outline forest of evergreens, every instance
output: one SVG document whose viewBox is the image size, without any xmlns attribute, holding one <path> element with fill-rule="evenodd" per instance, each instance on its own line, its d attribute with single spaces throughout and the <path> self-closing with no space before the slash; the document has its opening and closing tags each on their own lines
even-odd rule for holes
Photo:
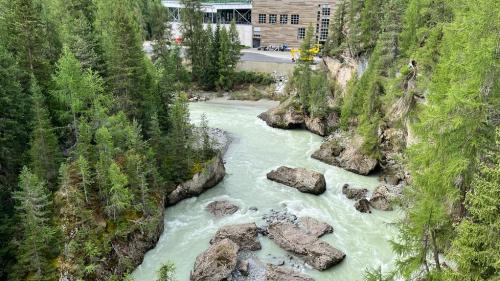
<svg viewBox="0 0 500 281">
<path fill-rule="evenodd" d="M 200 1 L 184 0 L 182 28 L 190 67 L 183 65 L 180 47 L 170 41 L 166 10 L 158 0 L 0 0 L 0 280 L 57 280 L 64 274 L 83 280 L 123 280 L 135 267 L 127 256 L 112 256 L 118 245 L 137 235 L 152 232 L 163 219 L 164 196 L 176 184 L 192 177 L 202 163 L 211 159 L 215 153 L 209 144 L 198 149 L 193 143 L 196 137 L 190 121 L 185 90 L 194 87 L 210 90 L 228 90 L 237 84 L 263 79 L 258 75 L 238 75 L 236 68 L 241 48 L 234 23 L 229 29 L 216 25 L 204 29 Z M 326 96 L 339 94 L 338 86 L 321 70 L 311 70 L 311 61 L 303 60 L 298 63 L 292 83 L 297 90 L 299 104 L 312 117 L 322 117 L 332 110 L 339 112 L 342 130 L 356 132 L 363 136 L 365 153 L 381 158 L 378 132 L 382 126 L 411 127 L 417 143 L 405 151 L 404 163 L 413 177 L 401 201 L 405 216 L 396 225 L 400 235 L 392 244 L 398 258 L 394 271 L 373 270 L 366 273 L 367 280 L 498 280 L 500 276 L 500 86 L 499 82 L 500 36 L 500 2 L 486 0 L 340 0 L 332 18 L 330 37 L 324 48 L 324 55 L 340 61 L 366 59 L 369 63 L 363 74 L 351 80 L 340 102 L 333 108 L 327 107 Z M 152 40 L 154 49 L 151 59 L 143 51 L 143 40 Z M 305 53 L 314 44 L 310 30 L 302 47 Z M 165 281 L 170 275 L 168 265 L 161 273 Z M 202 133 L 208 135 L 204 121 Z"/>
</svg>

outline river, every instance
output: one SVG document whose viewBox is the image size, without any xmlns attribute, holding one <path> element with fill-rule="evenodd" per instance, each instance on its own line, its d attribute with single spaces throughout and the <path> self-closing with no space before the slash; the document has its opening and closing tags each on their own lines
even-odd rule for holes
<svg viewBox="0 0 500 281">
<path fill-rule="evenodd" d="M 190 105 L 192 123 L 198 123 L 203 112 L 207 115 L 210 126 L 220 128 L 229 132 L 234 139 L 225 157 L 227 175 L 220 184 L 197 198 L 187 199 L 166 210 L 165 229 L 156 247 L 147 253 L 143 262 L 132 274 L 136 281 L 155 281 L 157 272 L 162 263 L 169 261 L 175 262 L 178 281 L 187 281 L 197 255 L 209 247 L 209 242 L 219 227 L 225 225 L 252 222 L 262 223 L 262 215 L 272 209 L 280 209 L 285 205 L 289 212 L 301 216 L 310 216 L 326 222 L 333 226 L 335 232 L 320 238 L 346 253 L 346 259 L 340 264 L 326 271 L 320 272 L 306 266 L 301 266 L 301 271 L 320 281 L 339 280 L 343 281 L 362 280 L 364 268 L 381 266 L 385 269 L 391 266 L 394 256 L 387 241 L 395 237 L 396 230 L 387 224 L 394 222 L 398 215 L 397 211 L 387 212 L 375 211 L 371 214 L 361 214 L 353 208 L 354 201 L 348 200 L 341 192 L 342 185 L 346 183 L 372 190 L 378 185 L 377 177 L 360 176 L 320 162 L 309 157 L 321 145 L 322 138 L 306 131 L 298 130 L 289 131 L 270 128 L 256 116 L 272 105 L 268 102 L 230 102 L 217 100 L 206 103 L 196 103 Z M 266 180 L 266 173 L 281 165 L 309 168 L 325 174 L 327 185 L 327 191 L 319 196 L 301 193 L 294 189 Z M 240 210 L 235 214 L 219 219 L 213 217 L 204 210 L 205 206 L 213 200 L 227 200 L 239 206 Z M 264 262 L 276 262 L 276 257 L 284 259 L 287 254 L 266 237 L 259 237 L 263 247 L 256 255 Z M 257 207 L 259 211 L 250 211 L 249 207 Z"/>
</svg>

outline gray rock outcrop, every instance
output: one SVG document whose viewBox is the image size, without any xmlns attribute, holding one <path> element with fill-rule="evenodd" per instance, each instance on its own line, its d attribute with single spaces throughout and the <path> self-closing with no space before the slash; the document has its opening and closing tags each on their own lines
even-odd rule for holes
<svg viewBox="0 0 500 281">
<path fill-rule="evenodd" d="M 365 198 L 364 198 L 357 201 L 354 206 L 359 212 L 366 213 L 371 213 L 370 206 L 370 202 Z"/>
<path fill-rule="evenodd" d="M 394 201 L 402 195 L 402 185 L 397 185 L 397 186 L 382 184 L 377 187 L 373 193 L 370 199 L 370 205 L 376 209 L 385 211 L 389 211 L 393 209 L 392 204 Z"/>
<path fill-rule="evenodd" d="M 272 265 L 268 264 L 266 268 L 266 281 L 314 281 L 314 279 L 306 275 L 299 273 L 296 272 L 291 269 L 285 267 Z"/>
<path fill-rule="evenodd" d="M 305 118 L 301 110 L 296 110 L 293 106 L 281 105 L 279 107 L 270 109 L 263 113 L 258 116 L 261 119 L 266 122 L 267 125 L 271 127 L 285 129 L 290 129 L 299 128 L 303 126 Z"/>
<path fill-rule="evenodd" d="M 337 132 L 329 137 L 321 146 L 319 150 L 315 151 L 311 157 L 331 165 L 337 166 L 352 172 L 363 175 L 367 175 L 377 167 L 378 161 L 375 159 L 363 153 L 361 150 L 362 139 L 358 136 L 354 136 L 351 138 L 347 137 L 344 132 Z"/>
<path fill-rule="evenodd" d="M 203 170 L 200 172 L 194 175 L 192 179 L 177 186 L 176 189 L 167 196 L 167 206 L 175 205 L 175 204 L 184 199 L 197 196 L 201 194 L 205 191 L 213 187 L 219 183 L 224 178 L 225 174 L 225 169 L 222 157 L 222 155 L 218 155 L 206 163 L 203 164 Z"/>
<path fill-rule="evenodd" d="M 354 188 L 350 187 L 349 184 L 344 184 L 344 185 L 342 188 L 342 193 L 349 199 L 360 200 L 367 197 L 368 191 L 369 190 L 362 188 L 364 189 Z"/>
<path fill-rule="evenodd" d="M 319 238 L 320 237 L 326 234 L 333 233 L 333 227 L 330 225 L 324 222 L 318 220 L 311 217 L 305 216 L 307 217 L 301 217 L 300 216 L 298 225 L 302 229 L 308 234 L 312 235 Z"/>
<path fill-rule="evenodd" d="M 228 225 L 220 228 L 216 233 L 214 237 L 209 243 L 215 244 L 223 240 L 228 239 L 237 244 L 240 250 L 245 250 L 254 251 L 259 250 L 262 248 L 261 244 L 258 239 L 257 225 L 254 223 L 248 223 L 246 224 Z"/>
<path fill-rule="evenodd" d="M 283 166 L 277 169 L 272 171 L 267 174 L 268 179 L 297 189 L 302 192 L 307 193 L 318 195 L 323 193 L 326 189 L 326 182 L 324 176 L 320 173 L 314 171 L 308 170 L 301 168 L 291 168 Z"/>
<path fill-rule="evenodd" d="M 223 200 L 221 201 L 215 201 L 210 203 L 206 206 L 206 210 L 213 215 L 217 217 L 221 217 L 233 214 L 239 210 L 239 207 L 227 201 Z"/>
<path fill-rule="evenodd" d="M 191 273 L 190 277 L 190 281 L 218 281 L 227 280 L 235 269 L 237 264 L 237 255 L 239 248 L 237 244 L 228 239 L 224 239 L 214 244 L 208 249 L 197 257 L 195 262 L 194 269 Z"/>
<path fill-rule="evenodd" d="M 282 248 L 299 256 L 307 263 L 317 270 L 325 270 L 341 262 L 345 257 L 344 253 L 325 242 L 312 235 L 308 234 L 295 225 L 287 222 L 281 222 L 271 224 L 268 228 L 268 236 L 277 244 Z"/>
</svg>

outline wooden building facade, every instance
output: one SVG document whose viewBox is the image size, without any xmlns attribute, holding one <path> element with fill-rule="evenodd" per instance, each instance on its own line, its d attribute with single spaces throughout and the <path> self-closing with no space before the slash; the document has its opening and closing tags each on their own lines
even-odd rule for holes
<svg viewBox="0 0 500 281">
<path fill-rule="evenodd" d="M 299 47 L 309 25 L 313 26 L 315 33 L 316 41 L 320 43 L 325 42 L 328 36 L 329 26 L 335 7 L 336 0 L 252 0 L 253 47 L 264 46 L 276 46 L 287 45 L 293 48 Z"/>
</svg>

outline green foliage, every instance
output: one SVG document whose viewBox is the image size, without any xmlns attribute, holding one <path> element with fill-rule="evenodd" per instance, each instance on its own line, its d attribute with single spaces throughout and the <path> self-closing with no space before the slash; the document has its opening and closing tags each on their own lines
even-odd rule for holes
<svg viewBox="0 0 500 281">
<path fill-rule="evenodd" d="M 32 81 L 31 92 L 33 96 L 33 129 L 30 144 L 31 147 L 29 153 L 31 160 L 31 165 L 33 169 L 33 173 L 37 175 L 39 179 L 47 182 L 51 190 L 55 189 L 55 184 L 58 172 L 58 168 L 61 157 L 61 153 L 58 146 L 58 141 L 50 121 L 48 112 L 43 95 L 42 94 L 35 77 L 32 75 Z"/>
<path fill-rule="evenodd" d="M 53 269 L 49 259 L 53 256 L 55 231 L 51 224 L 50 206 L 51 206 L 50 194 L 41 180 L 33 173 L 29 169 L 25 167 L 20 174 L 19 185 L 19 190 L 13 195 L 17 203 L 16 207 L 20 230 L 19 244 L 17 254 L 17 262 L 18 260 L 16 275 L 12 276 L 12 280 L 23 280 L 26 275 L 30 276 L 28 280 L 50 280 Z"/>
<path fill-rule="evenodd" d="M 266 73 L 247 71 L 238 71 L 234 73 L 234 84 L 237 85 L 253 84 L 262 85 L 270 85 L 274 83 L 274 79 L 270 74 Z"/>
<path fill-rule="evenodd" d="M 498 150 L 500 147 L 500 129 L 497 128 L 496 135 L 496 147 L 493 147 L 493 151 L 488 153 L 486 161 L 480 165 L 480 169 L 475 175 L 471 184 L 472 188 L 467 194 L 465 200 L 467 210 L 469 214 L 460 224 L 457 229 L 457 236 L 454 240 L 450 254 L 450 258 L 457 263 L 458 271 L 449 270 L 448 280 L 493 280 L 499 276 L 500 268 L 500 251 L 498 247 L 498 241 L 500 241 L 500 221 L 497 216 L 500 211 L 500 204 L 497 199 L 497 196 L 500 192 L 500 154 Z"/>
<path fill-rule="evenodd" d="M 168 263 L 162 265 L 159 270 L 158 273 L 157 281 L 173 281 L 177 280 L 175 277 L 175 271 L 176 269 L 174 264 L 170 262 L 166 262 Z"/>
</svg>

